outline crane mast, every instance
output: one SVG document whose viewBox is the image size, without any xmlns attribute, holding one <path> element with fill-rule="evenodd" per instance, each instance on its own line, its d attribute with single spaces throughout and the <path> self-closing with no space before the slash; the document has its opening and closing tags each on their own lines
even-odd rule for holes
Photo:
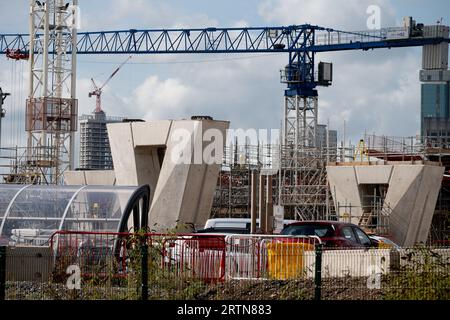
<svg viewBox="0 0 450 320">
<path fill-rule="evenodd" d="M 26 162 L 22 167 L 24 171 L 19 174 L 24 183 L 38 183 L 57 184 L 62 182 L 62 172 L 74 168 L 74 135 L 77 129 L 78 109 L 76 95 L 76 51 L 77 35 L 74 20 L 76 16 L 73 11 L 79 0 L 72 0 L 68 2 L 61 0 L 48 0 L 42 3 L 38 1 L 30 0 L 29 26 L 30 30 L 29 51 L 29 68 L 30 76 L 26 109 L 27 153 Z"/>
</svg>

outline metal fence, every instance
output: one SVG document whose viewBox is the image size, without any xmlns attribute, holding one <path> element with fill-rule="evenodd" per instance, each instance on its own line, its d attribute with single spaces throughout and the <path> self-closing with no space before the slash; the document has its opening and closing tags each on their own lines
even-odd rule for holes
<svg viewBox="0 0 450 320">
<path fill-rule="evenodd" d="M 307 269 L 306 261 L 310 260 L 314 257 L 315 247 L 321 244 L 320 238 L 316 237 L 302 237 L 280 236 L 258 235 L 230 235 L 225 238 L 226 248 L 226 278 L 237 280 L 277 280 L 300 279 L 306 277 L 307 273 Z"/>
<path fill-rule="evenodd" d="M 292 237 L 257 235 L 233 235 L 229 236 L 193 234 L 189 235 L 58 232 L 51 237 L 49 247 L 0 247 L 0 299 L 24 300 L 47 299 L 70 299 L 97 300 L 134 299 L 267 300 L 330 299 L 334 300 L 379 299 L 450 299 L 450 249 L 423 247 L 400 249 L 353 248 L 349 249 L 323 248 L 318 237 Z"/>
<path fill-rule="evenodd" d="M 450 299 L 450 248 L 434 248 L 421 246 L 411 248 L 391 249 L 379 249 L 325 250 L 322 257 L 321 292 L 321 299 L 343 300 L 348 299 L 383 300 L 446 300 Z"/>
</svg>

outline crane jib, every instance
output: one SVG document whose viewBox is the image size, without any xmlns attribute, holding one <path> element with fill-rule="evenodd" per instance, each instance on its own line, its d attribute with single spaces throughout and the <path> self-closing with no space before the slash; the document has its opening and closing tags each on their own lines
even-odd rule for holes
<svg viewBox="0 0 450 320">
<path fill-rule="evenodd" d="M 421 46 L 450 41 L 449 39 L 439 38 L 412 37 L 408 38 L 387 40 L 383 31 L 351 32 L 342 31 L 307 25 L 300 26 L 251 28 L 224 28 L 158 30 L 133 30 L 78 33 L 77 54 L 153 54 L 176 53 L 186 54 L 193 53 L 234 53 L 303 52 L 319 52 L 385 48 Z M 18 50 L 22 53 L 28 53 L 29 34 L 0 34 L 0 53 L 4 54 L 13 50 Z M 70 47 L 67 53 L 71 53 Z"/>
</svg>

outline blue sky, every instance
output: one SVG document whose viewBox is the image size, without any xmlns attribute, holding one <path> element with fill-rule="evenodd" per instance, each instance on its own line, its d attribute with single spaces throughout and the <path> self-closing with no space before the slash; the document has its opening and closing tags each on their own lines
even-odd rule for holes
<svg viewBox="0 0 450 320">
<path fill-rule="evenodd" d="M 195 114 L 206 114 L 218 119 L 230 120 L 233 127 L 270 129 L 279 127 L 281 122 L 284 86 L 279 82 L 279 71 L 287 62 L 286 55 L 190 55 L 168 56 L 135 56 L 106 87 L 103 96 L 103 108 L 110 115 L 137 117 L 148 119 L 185 118 Z M 139 28 L 229 26 L 257 26 L 311 23 L 344 30 L 366 30 L 367 7 L 373 4 L 380 5 L 382 26 L 398 26 L 403 16 L 410 15 L 420 22 L 432 24 L 441 17 L 450 25 L 450 1 L 388 0 L 239 0 L 218 1 L 206 0 L 167 0 L 163 1 L 143 0 L 80 0 L 82 19 L 82 31 Z M 318 60 L 333 62 L 335 79 L 332 88 L 319 88 L 319 118 L 322 123 L 329 121 L 332 128 L 342 131 L 344 119 L 347 124 L 347 137 L 357 141 L 365 131 L 385 135 L 409 136 L 418 134 L 420 110 L 420 83 L 418 79 L 421 66 L 421 51 L 418 47 L 403 49 L 320 54 Z M 119 55 L 97 57 L 80 55 L 78 59 L 78 93 L 80 113 L 89 113 L 95 108 L 95 100 L 88 98 L 91 76 L 101 84 L 119 63 L 127 58 Z M 4 121 L 4 132 L 15 132 L 19 120 L 26 94 L 26 64 L 13 66 L 13 62 L 0 57 L 0 86 L 13 92 L 16 98 L 10 100 L 11 116 Z M 28 0 L 0 0 L 0 33 L 27 32 Z M 11 71 L 23 74 L 11 79 Z"/>
</svg>

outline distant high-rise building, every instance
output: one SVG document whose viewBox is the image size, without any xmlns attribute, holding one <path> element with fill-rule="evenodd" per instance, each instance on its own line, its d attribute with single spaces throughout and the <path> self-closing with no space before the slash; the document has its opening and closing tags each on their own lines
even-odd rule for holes
<svg viewBox="0 0 450 320">
<path fill-rule="evenodd" d="M 320 123 L 317 127 L 316 138 L 316 145 L 321 148 L 326 148 L 327 146 L 327 126 L 325 125 L 320 125 Z M 337 131 L 335 130 L 328 130 L 329 137 L 328 144 L 328 148 L 331 150 L 337 149 Z"/>
<path fill-rule="evenodd" d="M 113 123 L 122 122 L 123 118 L 113 117 L 107 117 L 103 111 L 95 112 L 91 115 L 84 115 L 80 117 L 80 144 L 79 167 L 80 169 L 89 170 L 113 170 L 113 165 L 106 124 Z"/>
<path fill-rule="evenodd" d="M 439 135 L 449 136 L 450 127 L 448 119 L 450 118 L 450 70 L 448 70 L 448 43 L 443 43 L 438 45 L 428 45 L 423 47 L 423 54 L 422 69 L 420 73 L 420 80 L 422 81 L 421 96 L 421 135 L 428 138 Z M 448 38 L 450 31 L 449 26 L 437 25 L 435 26 L 426 26 L 424 30 L 424 36 L 436 36 Z"/>
<path fill-rule="evenodd" d="M 447 173 L 450 169 L 450 158 L 446 149 L 450 149 L 450 70 L 448 70 L 448 61 L 449 47 L 448 43 L 442 43 L 438 45 L 428 45 L 423 47 L 423 58 L 422 69 L 420 73 L 420 80 L 422 81 L 421 100 L 421 134 L 427 147 L 435 148 L 439 148 L 439 153 L 430 152 L 426 157 L 432 161 L 438 162 L 445 167 Z M 448 182 L 444 177 L 435 210 L 430 235 L 431 240 L 449 240 L 449 230 L 448 226 L 450 207 L 450 194 L 448 186 Z M 438 25 L 424 28 L 424 36 L 436 36 L 445 38 L 449 38 L 450 30 L 448 26 Z"/>
<path fill-rule="evenodd" d="M 423 119 L 424 136 L 425 134 L 427 147 L 431 147 L 440 148 L 450 149 L 450 118 L 436 117 L 427 117 Z"/>
</svg>

